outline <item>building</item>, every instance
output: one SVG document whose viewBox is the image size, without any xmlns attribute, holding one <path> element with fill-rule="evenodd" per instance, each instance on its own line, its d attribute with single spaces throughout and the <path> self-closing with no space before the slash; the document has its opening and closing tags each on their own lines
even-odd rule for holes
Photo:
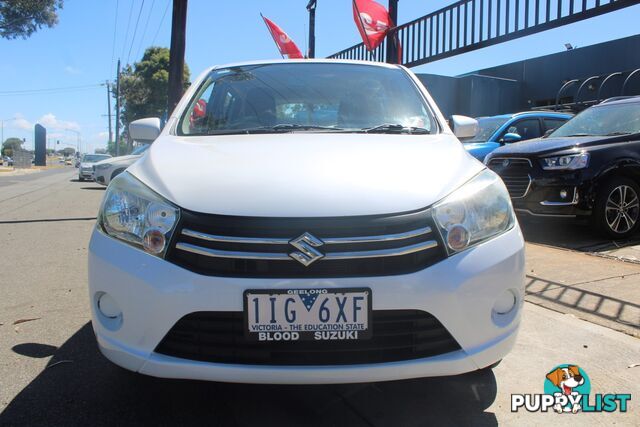
<svg viewBox="0 0 640 427">
<path fill-rule="evenodd" d="M 475 117 L 517 112 L 529 110 L 533 108 L 554 107 L 559 90 L 566 82 L 577 79 L 578 81 L 568 86 L 560 95 L 560 104 L 579 104 L 597 99 L 600 85 L 607 76 L 613 73 L 622 73 L 608 79 L 600 94 L 601 99 L 620 95 L 624 80 L 635 70 L 640 69 L 640 35 L 629 37 L 584 47 L 572 49 L 558 53 L 489 68 L 454 77 L 418 73 L 418 76 L 430 92 L 445 115 L 459 114 Z M 640 94 L 640 70 L 630 78 L 626 87 L 625 94 Z M 589 80 L 582 88 L 577 99 L 575 94 L 583 82 L 593 76 L 600 77 Z"/>
</svg>

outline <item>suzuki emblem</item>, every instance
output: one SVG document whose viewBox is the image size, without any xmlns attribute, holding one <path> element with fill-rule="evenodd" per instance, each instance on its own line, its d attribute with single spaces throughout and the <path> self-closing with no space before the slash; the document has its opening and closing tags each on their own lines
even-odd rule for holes
<svg viewBox="0 0 640 427">
<path fill-rule="evenodd" d="M 292 246 L 298 250 L 289 254 L 290 257 L 299 262 L 305 266 L 309 266 L 314 262 L 324 257 L 324 254 L 323 254 L 314 248 L 321 247 L 324 243 L 319 239 L 309 233 L 305 232 L 305 233 L 289 242 Z"/>
</svg>

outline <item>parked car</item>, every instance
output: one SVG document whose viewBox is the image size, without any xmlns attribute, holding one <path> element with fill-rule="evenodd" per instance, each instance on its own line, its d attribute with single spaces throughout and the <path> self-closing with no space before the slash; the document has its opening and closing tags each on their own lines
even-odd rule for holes
<svg viewBox="0 0 640 427">
<path fill-rule="evenodd" d="M 134 141 L 155 141 L 145 155 L 109 183 L 89 248 L 89 288 L 94 332 L 103 355 L 127 369 L 152 376 L 257 383 L 346 383 L 456 374 L 491 367 L 511 350 L 518 330 L 524 293 L 524 244 L 505 186 L 498 176 L 465 152 L 456 137 L 471 136 L 477 128 L 475 119 L 453 116 L 451 130 L 419 79 L 406 68 L 395 65 L 333 60 L 247 62 L 209 69 L 191 85 L 161 131 L 159 118 L 137 120 L 128 127 Z M 289 123 L 302 109 L 308 113 L 306 123 Z M 328 124 L 328 111 L 336 111 L 334 122 Z M 317 111 L 324 124 L 316 122 Z"/>
<path fill-rule="evenodd" d="M 615 239 L 628 237 L 636 231 L 639 223 L 640 167 L 640 96 L 626 99 L 615 99 L 603 102 L 582 112 L 545 138 L 501 147 L 489 155 L 486 160 L 488 166 L 502 177 L 508 188 L 514 205 L 517 211 L 537 216 L 568 217 L 588 217 L 606 235 Z"/>
<path fill-rule="evenodd" d="M 78 174 L 78 181 L 93 180 L 93 164 L 106 159 L 111 158 L 111 156 L 107 154 L 84 154 L 80 162 Z"/>
<path fill-rule="evenodd" d="M 13 166 L 14 164 L 14 163 L 13 159 L 9 156 L 5 156 L 2 158 L 5 166 Z"/>
<path fill-rule="evenodd" d="M 491 152 L 502 145 L 538 138 L 562 125 L 571 118 L 572 114 L 546 111 L 531 111 L 519 113 L 477 118 L 479 125 L 479 131 L 474 137 L 461 139 L 466 150 L 481 162 Z"/>
<path fill-rule="evenodd" d="M 93 167 L 94 180 L 98 183 L 108 187 L 110 181 L 125 170 L 132 164 L 140 158 L 151 144 L 143 144 L 138 147 L 129 155 L 115 157 L 100 161 L 94 164 Z"/>
</svg>

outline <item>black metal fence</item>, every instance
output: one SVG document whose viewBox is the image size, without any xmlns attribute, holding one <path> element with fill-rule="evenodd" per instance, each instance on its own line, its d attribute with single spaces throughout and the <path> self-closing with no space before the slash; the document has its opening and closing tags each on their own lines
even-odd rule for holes
<svg viewBox="0 0 640 427">
<path fill-rule="evenodd" d="M 421 65 L 441 59 L 579 21 L 617 10 L 640 3 L 640 0 L 461 0 L 437 11 L 399 26 L 395 30 L 401 45 L 401 64 L 411 67 Z M 330 58 L 380 61 L 385 61 L 387 45 L 386 40 L 378 48 L 370 53 L 362 42 L 328 57 Z"/>
</svg>

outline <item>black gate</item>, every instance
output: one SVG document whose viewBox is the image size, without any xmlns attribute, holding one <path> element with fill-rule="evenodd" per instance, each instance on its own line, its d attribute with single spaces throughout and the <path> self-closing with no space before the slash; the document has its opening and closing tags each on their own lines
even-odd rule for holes
<svg viewBox="0 0 640 427">
<path fill-rule="evenodd" d="M 640 3 L 640 0 L 461 0 L 437 11 L 399 26 L 395 30 L 401 45 L 401 64 L 411 67 L 421 65 L 441 59 L 565 25 L 600 15 Z M 363 43 L 358 44 L 332 55 L 328 58 L 385 61 L 387 45 L 386 41 L 372 52 L 367 51 Z"/>
</svg>

